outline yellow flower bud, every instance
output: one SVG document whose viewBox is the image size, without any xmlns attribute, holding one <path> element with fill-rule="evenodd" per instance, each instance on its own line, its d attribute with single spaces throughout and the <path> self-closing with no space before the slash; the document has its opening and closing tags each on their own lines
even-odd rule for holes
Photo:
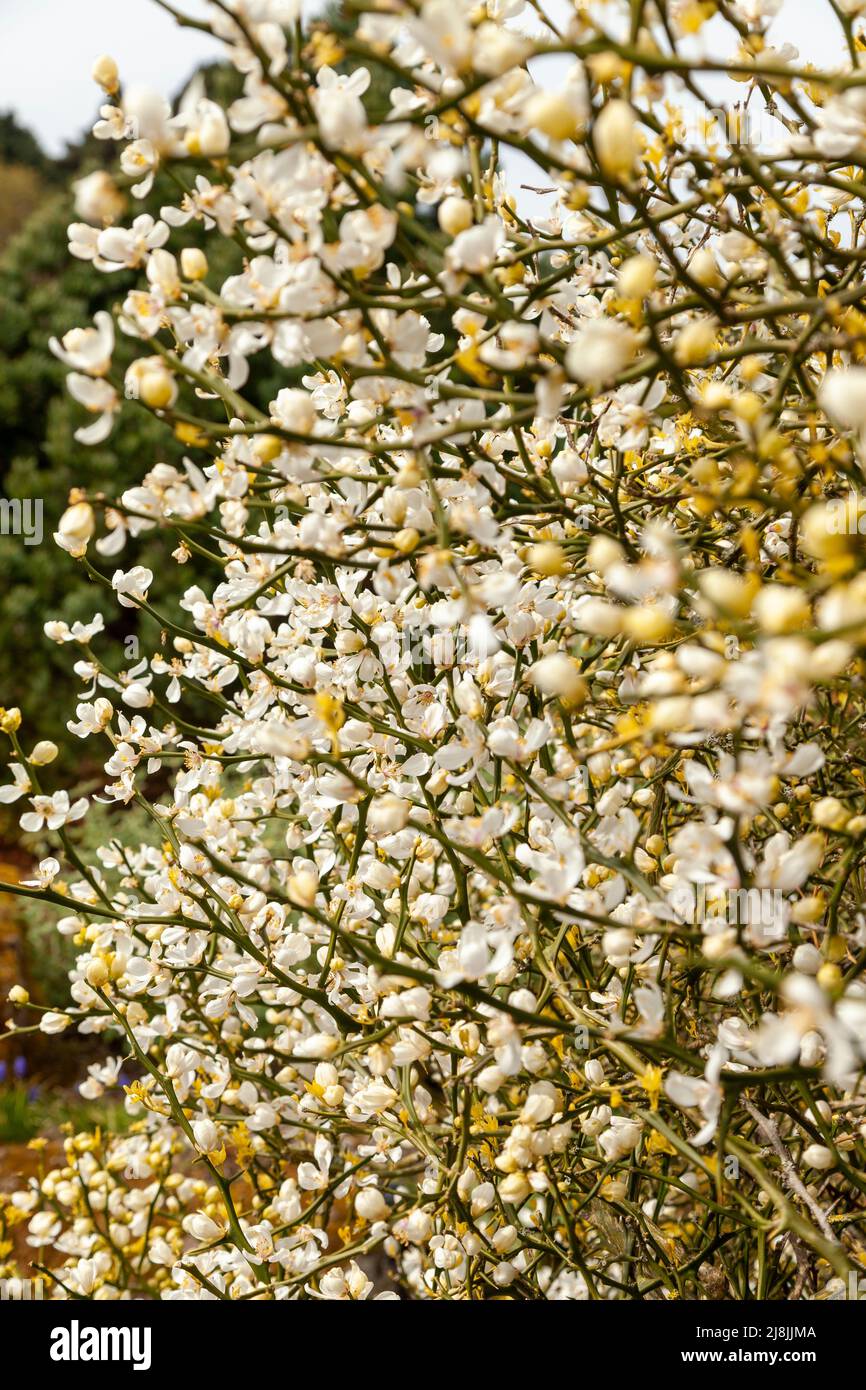
<svg viewBox="0 0 866 1390">
<path fill-rule="evenodd" d="M 812 818 L 815 823 L 825 829 L 840 830 L 847 825 L 849 818 L 849 812 L 838 798 L 831 796 L 826 796 L 812 805 Z"/>
<path fill-rule="evenodd" d="M 623 632 L 638 644 L 655 644 L 668 640 L 673 630 L 673 623 L 669 613 L 657 605 L 650 605 L 625 609 L 622 620 Z"/>
<path fill-rule="evenodd" d="M 637 255 L 625 262 L 619 273 L 617 289 L 620 295 L 626 299 L 642 299 L 650 293 L 655 283 L 657 264 L 651 257 L 644 255 Z"/>
<path fill-rule="evenodd" d="M 171 404 L 175 396 L 175 385 L 171 374 L 167 369 L 154 365 L 142 372 L 138 387 L 138 396 L 143 403 L 153 409 L 163 409 Z"/>
<path fill-rule="evenodd" d="M 278 457 L 284 447 L 282 441 L 275 435 L 267 433 L 256 436 L 252 445 L 252 452 L 257 461 L 262 464 L 268 464 Z"/>
<path fill-rule="evenodd" d="M 529 126 L 556 141 L 576 138 L 581 132 L 583 123 L 581 119 L 579 109 L 567 94 L 560 92 L 538 91 L 528 101 L 526 107 L 526 118 Z"/>
<path fill-rule="evenodd" d="M 834 993 L 842 985 L 842 973 L 838 965 L 830 962 L 825 962 L 818 971 L 816 979 L 821 988 L 830 993 Z M 828 1165 L 819 1165 L 814 1163 L 810 1166 L 830 1166 Z"/>
<path fill-rule="evenodd" d="M 420 539 L 420 534 L 414 527 L 409 527 L 401 530 L 394 535 L 393 540 L 393 546 L 399 552 L 405 554 L 410 553 L 417 546 Z"/>
<path fill-rule="evenodd" d="M 694 366 L 704 361 L 714 348 L 716 339 L 716 325 L 712 319 L 699 319 L 691 322 L 678 333 L 674 346 L 674 357 L 680 366 Z"/>
<path fill-rule="evenodd" d="M 181 443 L 189 447 L 204 447 L 209 441 L 208 435 L 195 425 L 180 421 L 174 425 L 174 435 Z"/>
<path fill-rule="evenodd" d="M 15 706 L 8 710 L 0 709 L 0 731 L 9 734 L 16 732 L 20 726 L 21 722 L 21 710 Z"/>
<path fill-rule="evenodd" d="M 87 983 L 96 989 L 101 989 L 106 985 L 109 979 L 109 971 L 104 961 L 100 959 L 91 959 L 85 969 L 85 976 Z"/>
<path fill-rule="evenodd" d="M 108 94 L 112 95 L 119 90 L 119 73 L 116 61 L 108 55 L 102 55 L 94 62 L 91 72 L 92 79 Z"/>
<path fill-rule="evenodd" d="M 527 553 L 527 564 L 538 575 L 549 577 L 561 576 L 568 572 L 568 567 L 566 555 L 561 546 L 553 542 L 540 542 L 530 547 Z"/>
</svg>

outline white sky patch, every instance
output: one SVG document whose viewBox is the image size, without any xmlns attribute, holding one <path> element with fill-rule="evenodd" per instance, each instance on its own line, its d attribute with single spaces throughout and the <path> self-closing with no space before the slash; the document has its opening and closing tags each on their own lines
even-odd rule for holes
<svg viewBox="0 0 866 1390">
<path fill-rule="evenodd" d="M 50 154 L 61 155 L 67 142 L 83 135 L 95 119 L 100 102 L 106 100 L 89 76 L 94 60 L 104 52 L 116 58 L 125 86 L 149 86 L 168 96 L 173 96 L 199 63 L 221 58 L 223 45 L 200 31 L 178 28 L 171 16 L 149 0 L 3 0 L 0 10 L 0 109 L 12 109 L 22 123 L 32 129 Z M 178 7 L 194 18 L 203 18 L 208 10 L 204 0 L 182 0 Z"/>
</svg>

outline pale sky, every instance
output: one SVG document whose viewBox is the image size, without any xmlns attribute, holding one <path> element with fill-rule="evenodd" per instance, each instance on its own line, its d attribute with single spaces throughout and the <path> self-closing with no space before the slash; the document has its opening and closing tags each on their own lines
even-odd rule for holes
<svg viewBox="0 0 866 1390">
<path fill-rule="evenodd" d="M 170 16 L 151 0 L 0 0 L 0 110 L 12 108 L 22 122 L 32 128 L 50 153 L 61 153 L 66 139 L 78 137 L 95 116 L 101 95 L 90 79 L 91 64 L 100 53 L 109 53 L 118 61 L 124 86 L 150 86 L 171 97 L 200 62 L 220 57 L 223 46 L 199 31 L 179 29 Z M 829 65 L 839 57 L 841 38 L 826 0 L 786 0 L 771 30 L 771 40 L 787 39 L 799 48 L 803 60 Z M 195 18 L 207 13 L 206 0 L 175 0 L 176 6 Z M 703 35 L 732 32 L 722 21 L 713 20 Z M 551 14 L 563 14 L 563 0 L 549 0 Z M 560 62 L 557 58 L 549 76 L 554 83 Z"/>
</svg>

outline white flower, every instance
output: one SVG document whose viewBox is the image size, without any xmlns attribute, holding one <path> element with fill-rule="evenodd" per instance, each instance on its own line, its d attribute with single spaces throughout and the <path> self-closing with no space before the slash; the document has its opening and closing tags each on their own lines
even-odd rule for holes
<svg viewBox="0 0 866 1390">
<path fill-rule="evenodd" d="M 618 98 L 609 101 L 603 106 L 595 121 L 592 134 L 594 149 L 603 173 L 610 179 L 621 181 L 630 177 L 636 163 L 640 147 L 635 113 L 628 102 Z"/>
<path fill-rule="evenodd" d="M 398 796 L 387 793 L 372 801 L 367 816 L 367 827 L 371 835 L 379 837 L 396 833 L 403 829 L 407 823 L 412 809 L 410 803 Z"/>
<path fill-rule="evenodd" d="M 205 1117 L 191 1122 L 196 1144 L 200 1151 L 207 1153 L 219 1150 L 221 1146 L 221 1139 L 216 1125 L 210 1117 Z"/>
<path fill-rule="evenodd" d="M 183 1223 L 184 1230 L 188 1231 L 198 1244 L 209 1244 L 221 1239 L 225 1232 L 225 1227 L 203 1212 L 196 1212 L 184 1218 Z"/>
<path fill-rule="evenodd" d="M 828 1170 L 836 1165 L 836 1160 L 831 1150 L 821 1144 L 810 1144 L 803 1150 L 802 1159 L 807 1166 L 814 1169 L 824 1171 Z"/>
<path fill-rule="evenodd" d="M 13 783 L 0 787 L 0 803 L 8 805 L 31 791 L 31 783 L 25 767 L 21 763 L 11 762 L 8 767 L 13 776 Z"/>
<path fill-rule="evenodd" d="M 183 108 L 171 124 L 184 130 L 185 145 L 190 154 L 210 159 L 217 158 L 227 153 L 230 142 L 230 133 L 227 119 L 221 106 L 216 102 L 202 97 L 190 108 Z"/>
<path fill-rule="evenodd" d="M 39 1023 L 39 1030 L 49 1035 L 55 1035 L 65 1031 L 72 1021 L 67 1015 L 51 1011 L 46 1011 L 41 1016 Z"/>
<path fill-rule="evenodd" d="M 642 1127 L 639 1121 L 631 1118 L 613 1116 L 609 1126 L 598 1137 L 598 1143 L 607 1162 L 613 1162 L 630 1153 L 636 1148 L 640 1141 Z"/>
<path fill-rule="evenodd" d="M 350 76 L 341 76 L 325 65 L 317 73 L 317 87 L 312 97 L 323 141 L 328 148 L 354 153 L 362 148 L 367 127 L 366 113 L 361 97 L 370 84 L 370 73 L 365 67 L 356 67 Z"/>
<path fill-rule="evenodd" d="M 128 572 L 117 570 L 112 577 L 112 587 L 117 594 L 119 603 L 123 606 L 129 608 L 136 607 L 139 602 L 146 602 L 149 588 L 153 581 L 153 575 L 152 571 L 142 566 L 136 566 Z"/>
<path fill-rule="evenodd" d="M 143 264 L 151 251 L 164 245 L 169 235 L 169 228 L 163 221 L 155 220 L 148 214 L 142 214 L 135 218 L 130 228 L 112 227 L 100 232 L 96 240 L 97 263 L 100 269 L 114 271 L 124 268 L 135 268 Z"/>
<path fill-rule="evenodd" d="M 50 351 L 68 366 L 93 376 L 104 376 L 110 367 L 115 338 L 112 316 L 104 311 L 98 311 L 94 317 L 95 328 L 69 330 L 60 342 L 52 337 L 49 341 Z"/>
<path fill-rule="evenodd" d="M 120 408 L 120 401 L 117 392 L 108 381 L 71 371 L 66 377 L 66 385 L 71 396 L 97 418 L 92 425 L 82 427 L 76 430 L 74 436 L 77 441 L 86 445 L 93 445 L 103 442 L 111 432 L 116 414 Z"/>
<path fill-rule="evenodd" d="M 81 819 L 86 813 L 88 805 L 87 799 L 83 797 L 71 803 L 68 792 L 61 790 L 51 796 L 39 795 L 31 797 L 32 812 L 27 812 L 20 817 L 19 823 L 22 829 L 29 833 L 35 833 L 43 829 L 54 830 Z"/>
<path fill-rule="evenodd" d="M 505 239 L 503 226 L 499 218 L 491 215 L 485 218 L 484 222 L 459 233 L 447 250 L 446 257 L 449 266 L 452 270 L 481 274 L 494 264 Z"/>
<path fill-rule="evenodd" d="M 703 1126 L 689 1141 L 694 1147 L 701 1147 L 709 1141 L 715 1133 L 723 1097 L 719 1078 L 727 1056 L 727 1049 L 718 1043 L 711 1051 L 705 1069 L 703 1078 L 688 1075 L 673 1069 L 666 1075 L 664 1083 L 666 1095 L 677 1105 L 683 1108 L 699 1110 L 704 1120 Z"/>
<path fill-rule="evenodd" d="M 327 1271 L 322 1277 L 319 1283 L 318 1296 L 326 1300 L 353 1301 L 364 1301 L 373 1290 L 373 1284 L 353 1259 L 345 1269 L 338 1267 Z"/>
<path fill-rule="evenodd" d="M 631 362 L 636 352 L 637 342 L 634 330 L 628 325 L 618 320 L 606 318 L 595 318 L 583 323 L 573 338 L 566 353 L 566 369 L 571 377 L 580 383 L 603 385 L 614 380 Z"/>
<path fill-rule="evenodd" d="M 362 1087 L 352 1095 L 351 1100 L 353 1107 L 362 1113 L 373 1114 L 383 1113 L 389 1110 L 398 1098 L 398 1092 L 382 1081 L 372 1081 L 367 1085 Z"/>
<path fill-rule="evenodd" d="M 305 436 L 313 433 L 317 419 L 317 413 L 312 399 L 307 391 L 291 388 L 282 388 L 269 408 L 271 420 L 288 432 Z"/>
</svg>

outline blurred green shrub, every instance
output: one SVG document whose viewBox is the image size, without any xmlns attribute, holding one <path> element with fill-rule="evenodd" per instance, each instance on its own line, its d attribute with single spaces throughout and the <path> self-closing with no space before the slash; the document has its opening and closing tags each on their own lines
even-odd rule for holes
<svg viewBox="0 0 866 1390">
<path fill-rule="evenodd" d="M 123 645 L 130 636 L 138 637 L 144 652 L 160 639 L 155 623 L 131 610 L 119 610 L 77 565 L 55 547 L 51 538 L 72 488 L 82 486 L 115 498 L 158 461 L 179 464 L 184 452 L 170 431 L 134 402 L 125 402 L 114 432 L 103 445 L 90 448 L 77 443 L 73 433 L 90 419 L 65 391 L 65 368 L 51 354 L 47 343 L 75 326 L 88 326 L 97 310 L 108 308 L 135 278 L 133 273 L 102 274 L 68 254 L 67 225 L 81 218 L 74 208 L 74 182 L 112 158 L 113 147 L 90 138 L 53 166 L 26 131 L 11 131 L 7 118 L 0 117 L 0 160 L 8 148 L 19 160 L 29 154 L 38 166 L 26 171 L 41 182 L 42 200 L 0 254 L 0 498 L 42 501 L 42 543 L 26 545 L 24 536 L 0 533 L 0 706 L 20 706 L 24 716 L 22 737 L 28 744 L 47 737 L 61 745 L 60 778 L 80 773 L 81 744 L 65 731 L 81 684 L 71 671 L 77 650 L 47 641 L 42 630 L 46 619 L 85 620 L 102 611 L 108 628 L 98 650 L 111 669 L 131 664 Z M 97 561 L 104 573 L 135 563 L 164 568 L 164 551 L 155 536 L 144 536 L 115 560 Z M 168 609 L 191 581 L 195 559 L 182 571 L 177 567 L 162 575 L 161 601 Z M 154 216 L 178 191 L 159 178 L 146 200 L 131 203 L 126 218 L 145 211 Z M 212 267 L 217 281 L 241 269 L 242 252 L 229 241 L 223 252 L 225 264 Z M 142 349 L 121 334 L 114 360 L 121 371 Z M 204 73 L 210 90 L 237 78 L 217 67 Z M 187 242 L 197 244 L 199 229 L 191 223 Z M 2 220 L 3 185 L 0 177 L 0 224 Z M 59 173 L 64 187 L 52 189 Z M 8 835 L 9 816 L 0 827 Z"/>
</svg>

